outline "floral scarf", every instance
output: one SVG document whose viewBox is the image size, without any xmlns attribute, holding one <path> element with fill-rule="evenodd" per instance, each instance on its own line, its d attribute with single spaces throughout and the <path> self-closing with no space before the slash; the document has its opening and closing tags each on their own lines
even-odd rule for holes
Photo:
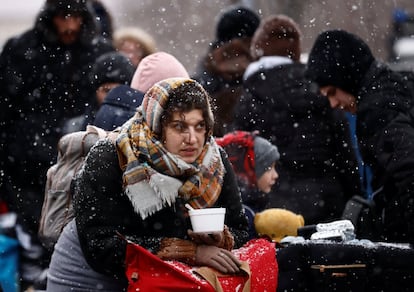
<svg viewBox="0 0 414 292">
<path fill-rule="evenodd" d="M 201 154 L 194 163 L 189 164 L 166 150 L 161 142 L 155 137 L 142 116 L 141 109 L 138 109 L 137 114 L 123 126 L 116 142 L 120 165 L 124 172 L 123 177 L 124 190 L 132 203 L 136 212 L 144 219 L 167 206 L 171 206 L 179 195 L 194 208 L 203 208 L 211 206 L 216 202 L 221 191 L 225 171 L 217 144 L 212 137 L 206 143 Z"/>
</svg>

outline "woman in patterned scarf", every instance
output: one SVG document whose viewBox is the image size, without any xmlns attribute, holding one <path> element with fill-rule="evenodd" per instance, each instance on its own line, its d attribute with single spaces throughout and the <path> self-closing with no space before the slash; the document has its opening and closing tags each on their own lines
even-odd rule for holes
<svg viewBox="0 0 414 292">
<path fill-rule="evenodd" d="M 243 245 L 247 239 L 247 222 L 243 212 L 240 195 L 232 168 L 222 149 L 218 147 L 212 135 L 214 122 L 208 95 L 199 83 L 191 79 L 175 78 L 161 81 L 148 90 L 141 105 L 134 116 L 122 126 L 115 143 L 109 139 L 99 141 L 90 151 L 83 169 L 76 180 L 74 204 L 76 219 L 66 226 L 56 246 L 49 271 L 48 291 L 63 291 L 73 288 L 95 289 L 104 287 L 108 291 L 122 291 L 126 289 L 125 264 L 126 241 L 117 234 L 122 234 L 125 238 L 139 244 L 164 260 L 178 260 L 188 264 L 209 266 L 223 273 L 235 273 L 239 271 L 239 262 L 230 251 Z M 186 203 L 195 208 L 226 207 L 225 227 L 223 231 L 211 234 L 192 233 Z"/>
</svg>

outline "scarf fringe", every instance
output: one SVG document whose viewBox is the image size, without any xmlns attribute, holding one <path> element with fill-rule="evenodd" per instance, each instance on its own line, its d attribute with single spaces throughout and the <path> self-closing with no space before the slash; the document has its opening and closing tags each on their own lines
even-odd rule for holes
<svg viewBox="0 0 414 292">
<path fill-rule="evenodd" d="M 149 181 L 143 181 L 127 186 L 125 192 L 130 200 L 137 214 L 139 214 L 143 220 L 149 216 L 162 209 L 167 205 L 170 206 L 175 203 L 178 194 L 178 190 L 181 186 L 182 182 L 175 178 L 158 173 L 151 175 L 151 176 Z"/>
</svg>

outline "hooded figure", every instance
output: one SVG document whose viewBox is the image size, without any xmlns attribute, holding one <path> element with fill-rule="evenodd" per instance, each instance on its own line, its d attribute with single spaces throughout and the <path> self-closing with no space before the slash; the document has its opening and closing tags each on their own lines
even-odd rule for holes
<svg viewBox="0 0 414 292">
<path fill-rule="evenodd" d="M 251 47 L 252 54 L 257 60 L 249 65 L 244 74 L 244 92 L 236 109 L 235 127 L 249 131 L 258 130 L 261 136 L 278 146 L 280 157 L 278 165 L 279 180 L 273 189 L 267 207 L 272 208 L 283 208 L 302 215 L 308 224 L 314 224 L 340 218 L 348 198 L 360 192 L 360 184 L 356 156 L 352 147 L 348 123 L 344 114 L 339 111 L 331 109 L 325 98 L 313 92 L 314 85 L 305 76 L 305 65 L 300 62 L 301 32 L 298 24 L 286 15 L 272 15 L 262 20 L 253 37 Z"/>
<path fill-rule="evenodd" d="M 407 242 L 414 243 L 414 138 L 413 118 L 414 80 L 410 79 L 398 72 L 393 71 L 385 65 L 376 60 L 367 44 L 358 36 L 343 30 L 330 30 L 322 33 L 318 36 L 311 50 L 307 67 L 307 75 L 317 82 L 323 95 L 329 100 L 331 107 L 351 112 L 356 115 L 356 134 L 364 162 L 372 169 L 372 178 L 373 198 L 383 223 L 375 240 L 383 240 L 395 242 Z"/>
<path fill-rule="evenodd" d="M 6 193 L 15 198 L 15 205 L 9 207 L 18 212 L 31 234 L 37 234 L 38 224 L 43 198 L 47 170 L 56 159 L 57 143 L 62 134 L 62 126 L 66 120 L 83 113 L 87 108 L 92 106 L 94 98 L 94 90 L 90 85 L 88 75 L 96 58 L 102 54 L 113 50 L 112 46 L 99 36 L 96 27 L 94 15 L 86 0 L 47 0 L 35 20 L 32 28 L 7 40 L 2 49 L 0 57 L 0 107 L 2 111 L 0 118 L 0 130 L 2 134 L 0 138 L 0 166 L 2 173 L 0 180 L 1 193 Z M 35 277 L 33 277 L 27 282 L 33 282 Z M 42 262 L 36 258 L 35 263 Z M 22 275 L 23 280 L 26 281 L 26 276 Z"/>
</svg>

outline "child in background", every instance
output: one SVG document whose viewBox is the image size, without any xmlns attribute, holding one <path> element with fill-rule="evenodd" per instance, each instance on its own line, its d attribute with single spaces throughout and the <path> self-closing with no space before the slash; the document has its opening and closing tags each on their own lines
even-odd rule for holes
<svg viewBox="0 0 414 292">
<path fill-rule="evenodd" d="M 227 134 L 221 138 L 216 138 L 217 143 L 224 148 L 228 155 L 231 163 L 236 174 L 242 198 L 244 209 L 249 222 L 249 232 L 250 238 L 255 238 L 257 235 L 254 225 L 254 217 L 256 213 L 264 210 L 268 200 L 268 194 L 273 186 L 276 182 L 279 176 L 275 168 L 276 164 L 280 157 L 277 147 L 265 139 L 257 135 L 258 132 L 235 131 Z"/>
</svg>

